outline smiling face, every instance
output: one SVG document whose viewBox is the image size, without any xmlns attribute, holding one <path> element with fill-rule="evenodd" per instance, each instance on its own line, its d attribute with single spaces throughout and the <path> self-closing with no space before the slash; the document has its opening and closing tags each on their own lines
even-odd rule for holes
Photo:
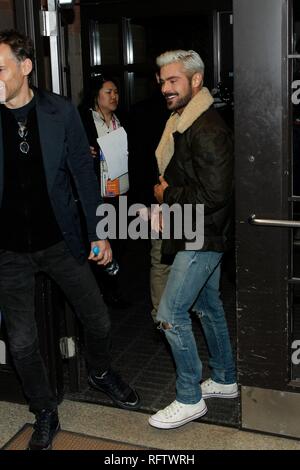
<svg viewBox="0 0 300 470">
<path fill-rule="evenodd" d="M 99 91 L 96 103 L 96 110 L 100 110 L 104 113 L 111 113 L 115 111 L 118 105 L 119 99 L 119 95 L 118 90 L 115 84 L 111 81 L 106 81 L 103 85 Z"/>
<path fill-rule="evenodd" d="M 0 80 L 5 84 L 6 102 L 7 107 L 19 107 L 24 105 L 28 100 L 29 90 L 28 77 L 32 69 L 32 62 L 28 58 L 19 62 L 12 52 L 10 46 L 4 43 L 0 43 Z"/>
<path fill-rule="evenodd" d="M 180 115 L 185 107 L 197 92 L 201 89 L 202 81 L 202 76 L 199 72 L 194 74 L 190 77 L 180 62 L 175 62 L 164 66 L 160 68 L 159 80 L 162 93 L 166 100 L 168 109 L 172 111 L 177 111 Z"/>
</svg>

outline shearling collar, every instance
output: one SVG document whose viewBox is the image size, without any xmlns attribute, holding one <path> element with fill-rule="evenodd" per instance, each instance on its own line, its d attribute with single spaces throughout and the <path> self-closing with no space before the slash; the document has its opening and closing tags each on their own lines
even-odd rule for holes
<svg viewBox="0 0 300 470">
<path fill-rule="evenodd" d="M 160 173 L 162 175 L 163 175 L 174 153 L 174 142 L 173 133 L 178 132 L 182 134 L 193 124 L 195 120 L 205 112 L 212 104 L 214 100 L 209 91 L 206 87 L 203 87 L 190 101 L 181 115 L 175 112 L 170 117 L 167 122 L 159 144 L 156 150 L 156 156 Z"/>
</svg>

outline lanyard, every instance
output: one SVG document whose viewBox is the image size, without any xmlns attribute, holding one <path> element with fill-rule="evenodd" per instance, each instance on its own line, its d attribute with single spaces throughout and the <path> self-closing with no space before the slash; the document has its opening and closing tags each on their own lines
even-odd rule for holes
<svg viewBox="0 0 300 470">
<path fill-rule="evenodd" d="M 112 124 L 113 130 L 116 130 L 117 128 L 117 122 L 115 117 L 114 116 L 113 114 L 112 117 Z"/>
</svg>

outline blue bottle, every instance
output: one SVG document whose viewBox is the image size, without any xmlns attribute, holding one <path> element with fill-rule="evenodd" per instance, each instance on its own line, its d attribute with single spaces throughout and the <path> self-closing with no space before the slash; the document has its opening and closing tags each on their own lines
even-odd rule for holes
<svg viewBox="0 0 300 470">
<path fill-rule="evenodd" d="M 116 260 L 114 258 L 110 263 L 105 266 L 104 265 L 104 269 L 107 274 L 111 276 L 113 276 L 117 274 L 119 270 L 119 266 Z M 100 250 L 98 246 L 94 246 L 92 250 L 95 255 L 97 256 L 100 252 Z"/>
</svg>

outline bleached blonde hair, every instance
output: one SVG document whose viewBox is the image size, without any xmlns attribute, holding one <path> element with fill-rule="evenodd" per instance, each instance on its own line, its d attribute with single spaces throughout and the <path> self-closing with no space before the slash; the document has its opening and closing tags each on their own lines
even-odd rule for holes
<svg viewBox="0 0 300 470">
<path fill-rule="evenodd" d="M 199 54 L 193 50 L 170 50 L 172 51 L 167 51 L 158 56 L 156 60 L 156 65 L 160 68 L 166 65 L 176 62 L 181 62 L 183 65 L 186 72 L 191 76 L 195 73 L 200 73 L 204 75 L 205 66 Z"/>
</svg>

